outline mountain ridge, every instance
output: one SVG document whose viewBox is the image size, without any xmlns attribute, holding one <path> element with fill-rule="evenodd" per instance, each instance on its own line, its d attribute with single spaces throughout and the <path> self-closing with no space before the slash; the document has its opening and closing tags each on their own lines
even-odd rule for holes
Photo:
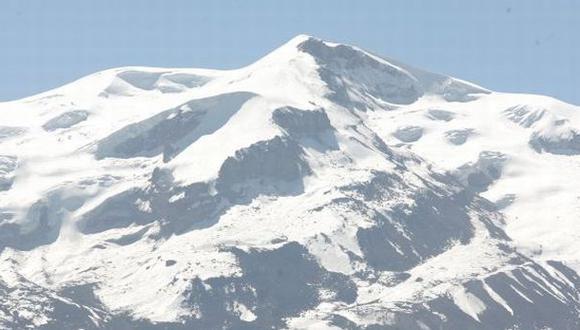
<svg viewBox="0 0 580 330">
<path fill-rule="evenodd" d="M 573 328 L 579 326 L 578 261 L 573 234 L 580 193 L 571 180 L 580 164 L 576 151 L 580 121 L 579 108 L 544 97 L 493 92 L 470 83 L 383 60 L 356 47 L 326 42 L 310 36 L 299 36 L 249 66 L 234 70 L 121 68 L 98 73 L 52 91 L 0 106 L 0 221 L 0 297 L 0 324 L 4 327 L 75 328 L 356 328 Z"/>
</svg>

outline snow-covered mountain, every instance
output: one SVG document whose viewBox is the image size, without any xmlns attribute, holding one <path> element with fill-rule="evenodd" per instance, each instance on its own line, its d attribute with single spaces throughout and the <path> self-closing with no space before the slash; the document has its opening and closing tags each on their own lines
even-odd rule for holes
<svg viewBox="0 0 580 330">
<path fill-rule="evenodd" d="M 52 91 L 13 102 L 0 103 L 0 328 L 85 329 L 510 329 L 580 329 L 580 108 L 547 97 L 494 92 L 455 78 L 430 73 L 351 47 L 300 35 L 250 66 L 230 71 L 130 67 L 99 72 Z"/>
</svg>

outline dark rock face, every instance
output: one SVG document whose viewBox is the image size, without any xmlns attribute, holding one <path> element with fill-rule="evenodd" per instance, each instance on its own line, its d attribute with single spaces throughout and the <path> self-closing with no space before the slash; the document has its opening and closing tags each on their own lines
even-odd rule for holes
<svg viewBox="0 0 580 330">
<path fill-rule="evenodd" d="M 477 161 L 463 165 L 456 170 L 453 174 L 468 188 L 476 192 L 481 192 L 486 191 L 491 184 L 501 177 L 502 172 L 507 156 L 499 152 L 485 151 L 480 153 Z"/>
<path fill-rule="evenodd" d="M 14 178 L 13 174 L 17 167 L 18 163 L 18 159 L 14 156 L 4 155 L 0 155 L 0 191 L 4 191 L 10 189 L 13 183 Z"/>
<path fill-rule="evenodd" d="M 97 329 L 101 324 L 97 321 L 106 314 L 91 306 L 84 305 L 85 300 L 72 301 L 67 297 L 58 295 L 58 293 L 47 290 L 30 282 L 25 281 L 16 287 L 11 287 L 0 281 L 0 313 L 6 313 L 8 317 L 3 317 L 0 321 L 0 328 L 7 329 L 43 329 L 50 330 L 79 328 L 92 329 Z M 39 327 L 35 325 L 23 315 L 39 310 L 44 312 L 49 319 L 47 323 Z M 19 293 L 20 299 L 16 299 L 12 294 L 16 292 Z"/>
<path fill-rule="evenodd" d="M 324 300 L 320 296 L 320 291 L 324 290 L 332 295 L 332 299 L 352 304 L 357 298 L 356 285 L 345 275 L 324 270 L 301 244 L 291 242 L 276 249 L 267 251 L 253 250 L 246 252 L 236 249 L 232 250 L 238 259 L 244 275 L 237 277 L 225 277 L 211 278 L 204 281 L 198 278 L 191 279 L 190 289 L 184 293 L 188 307 L 198 312 L 198 318 L 190 318 L 181 323 L 153 323 L 142 320 L 135 320 L 123 314 L 113 314 L 106 310 L 94 293 L 95 286 L 90 284 L 68 287 L 58 292 L 52 292 L 32 285 L 18 288 L 26 293 L 25 297 L 45 297 L 45 312 L 50 321 L 39 329 L 70 329 L 75 328 L 94 329 L 262 329 L 283 328 L 287 317 L 297 316 L 302 312 L 315 307 Z M 22 320 L 15 314 L 8 323 L 0 323 L 0 326 L 11 328 L 24 328 L 31 325 Z M 13 289 L 0 282 L 0 298 L 6 298 Z M 244 306 L 254 316 L 248 319 L 241 316 L 240 305 Z M 0 299 L 0 310 L 4 309 L 4 302 Z M 165 265 L 172 266 L 172 260 L 168 260 Z"/>
<path fill-rule="evenodd" d="M 331 99 L 336 102 L 346 107 L 358 107 L 362 110 L 367 109 L 362 100 L 380 99 L 386 102 L 398 104 L 409 104 L 417 100 L 422 94 L 421 88 L 417 84 L 413 77 L 401 69 L 373 58 L 360 51 L 346 45 L 330 46 L 319 40 L 310 38 L 298 46 L 299 49 L 312 55 L 319 65 L 319 74 L 332 92 Z"/>
<path fill-rule="evenodd" d="M 218 179 L 212 183 L 200 182 L 185 186 L 176 186 L 173 182 L 173 176 L 169 171 L 157 169 L 153 172 L 150 185 L 146 189 L 138 188 L 130 189 L 111 197 L 96 208 L 85 215 L 79 222 L 79 228 L 84 234 L 96 233 L 115 228 L 127 227 L 132 224 L 145 225 L 155 221 L 161 221 L 165 234 L 182 233 L 189 230 L 211 226 L 217 222 L 220 215 L 233 205 L 249 203 L 252 199 L 261 194 L 290 195 L 303 192 L 302 178 L 310 174 L 311 170 L 307 162 L 302 159 L 302 148 L 292 140 L 282 137 L 275 137 L 274 139 L 260 142 L 243 149 L 238 150 L 235 155 L 226 159 L 220 169 Z M 214 186 L 217 194 L 211 193 Z"/>
<path fill-rule="evenodd" d="M 547 137 L 538 132 L 532 133 L 529 141 L 529 145 L 538 152 L 546 152 L 561 155 L 580 155 L 580 132 L 574 129 L 570 129 L 567 134 L 563 134 L 559 136 Z"/>
<path fill-rule="evenodd" d="M 338 150 L 339 146 L 335 134 L 335 130 L 330 121 L 324 109 L 310 110 L 304 110 L 291 107 L 285 107 L 274 110 L 272 117 L 273 122 L 278 126 L 283 129 L 289 139 L 295 140 L 304 147 L 310 147 L 322 152 L 330 150 Z"/>
<path fill-rule="evenodd" d="M 504 110 L 504 115 L 511 121 L 525 128 L 529 128 L 542 119 L 546 115 L 547 111 L 544 109 L 539 108 L 535 108 L 525 105 L 517 105 Z"/>
<path fill-rule="evenodd" d="M 385 104 L 377 104 L 377 100 L 393 104 L 411 104 L 426 93 L 431 93 L 439 95 L 449 102 L 468 102 L 477 98 L 477 94 L 488 94 L 488 90 L 454 79 L 409 68 L 402 69 L 404 65 L 400 67 L 379 59 L 351 46 L 343 45 L 329 45 L 322 41 L 314 38 L 309 38 L 298 45 L 298 49 L 313 56 L 319 66 L 319 75 L 331 91 L 330 99 L 338 104 L 348 108 L 356 108 L 360 110 L 366 110 L 369 104 L 376 104 L 383 108 Z M 415 72 L 419 76 L 414 76 L 409 72 Z"/>
<path fill-rule="evenodd" d="M 334 130 L 326 113 L 323 109 L 315 110 L 303 110 L 291 107 L 285 107 L 274 110 L 272 117 L 274 123 L 283 128 L 289 135 L 296 136 L 305 136 L 321 134 L 328 130 Z"/>
<path fill-rule="evenodd" d="M 18 302 L 23 313 L 32 306 L 43 310 L 49 321 L 38 329 L 167 329 L 266 329 L 287 327 L 285 318 L 294 317 L 324 301 L 319 294 L 320 290 L 330 292 L 334 299 L 351 305 L 357 298 L 356 286 L 347 276 L 322 269 L 302 245 L 292 242 L 275 249 L 266 251 L 254 250 L 247 251 L 233 250 L 243 271 L 240 277 L 217 277 L 204 280 L 193 278 L 189 290 L 183 293 L 186 298 L 185 304 L 198 315 L 178 323 L 153 323 L 143 320 L 136 320 L 127 315 L 112 313 L 106 310 L 94 293 L 95 286 L 91 284 L 66 287 L 58 292 L 49 291 L 26 281 L 13 288 L 0 281 L 0 311 L 6 311 L 11 316 L 2 318 L 0 326 L 13 329 L 33 327 L 32 323 L 20 315 L 8 301 L 14 292 L 18 292 L 23 299 Z M 511 328 L 532 329 L 552 328 L 559 329 L 577 329 L 580 325 L 579 310 L 569 307 L 577 305 L 578 295 L 576 288 L 580 283 L 580 279 L 575 272 L 558 262 L 548 261 L 549 271 L 523 258 L 515 261 L 513 271 L 500 272 L 464 283 L 458 290 L 478 300 L 484 307 L 475 314 L 462 309 L 455 301 L 455 294 L 445 295 L 423 303 L 402 304 L 398 308 L 382 312 L 389 323 L 361 326 L 340 315 L 331 313 L 328 318 L 331 324 L 346 329 L 436 329 L 507 329 Z M 364 306 L 352 306 L 354 310 L 365 309 L 365 313 L 372 311 L 379 313 L 381 308 L 371 303 Z M 42 306 L 36 305 L 32 298 L 43 300 Z M 243 315 L 240 305 L 252 315 Z"/>
<path fill-rule="evenodd" d="M 86 234 L 98 233 L 115 228 L 123 228 L 134 224 L 143 226 L 158 221 L 163 229 L 162 235 L 170 235 L 176 233 L 182 233 L 189 230 L 210 226 L 215 223 L 221 214 L 230 204 L 221 195 L 212 195 L 210 185 L 206 183 L 196 183 L 186 186 L 173 186 L 173 177 L 169 171 L 156 169 L 152 175 L 150 185 L 145 188 L 135 188 L 127 190 L 111 197 L 94 209 L 85 214 L 78 224 L 79 230 Z M 113 240 L 112 243 L 123 245 L 131 244 L 141 239 L 147 232 L 146 228 L 132 234 L 123 236 Z"/>
<path fill-rule="evenodd" d="M 554 263 L 551 267 L 558 270 L 562 276 L 553 276 L 537 264 L 523 261 L 513 271 L 496 273 L 480 280 L 473 280 L 464 284 L 464 292 L 479 300 L 485 307 L 476 315 L 469 315 L 454 302 L 453 296 L 442 296 L 424 304 L 418 304 L 405 307 L 406 311 L 394 312 L 390 316 L 393 321 L 391 325 L 387 326 L 377 325 L 376 329 L 422 329 L 426 327 L 430 329 L 541 329 L 545 328 L 564 329 L 577 329 L 580 325 L 580 316 L 578 310 L 569 306 L 577 306 L 578 296 L 578 291 L 572 287 L 579 285 L 578 278 L 574 273 L 560 263 Z M 540 283 L 549 283 L 549 286 L 540 285 Z"/>
<path fill-rule="evenodd" d="M 345 275 L 323 270 L 304 247 L 297 243 L 291 242 L 277 249 L 269 251 L 255 251 L 245 252 L 238 250 L 233 251 L 238 259 L 244 275 L 234 278 L 214 278 L 203 281 L 196 279 L 192 282 L 191 291 L 186 293 L 190 305 L 200 311 L 201 319 L 189 321 L 191 326 L 210 329 L 227 328 L 260 329 L 282 328 L 285 324 L 284 319 L 288 317 L 297 316 L 302 312 L 316 306 L 322 301 L 319 295 L 321 288 L 330 291 L 336 300 L 352 303 L 357 298 L 356 285 Z M 241 303 L 252 311 L 257 319 L 249 321 L 242 321 L 239 314 L 231 308 L 234 302 Z"/>
<path fill-rule="evenodd" d="M 275 182 L 294 182 L 311 173 L 310 167 L 302 158 L 302 148 L 290 139 L 276 137 L 271 140 L 257 143 L 245 149 L 238 150 L 233 157 L 228 157 L 220 169 L 218 181 L 216 183 L 216 188 L 223 193 L 230 197 L 234 198 L 242 192 L 236 191 L 236 187 L 241 183 L 251 180 L 269 180 Z"/>
<path fill-rule="evenodd" d="M 291 327 L 290 319 L 303 317 L 307 327 L 317 328 L 308 321 L 326 322 L 342 329 L 580 329 L 580 277 L 557 260 L 537 263 L 518 253 L 499 224 L 503 219 L 499 211 L 517 198 L 508 194 L 493 204 L 478 195 L 501 177 L 506 155 L 488 150 L 453 173 L 441 174 L 408 148 L 391 148 L 374 133 L 361 110 L 396 108 L 395 104 L 410 104 L 428 93 L 452 102 L 468 102 L 486 91 L 459 81 L 390 64 L 353 47 L 328 44 L 309 37 L 298 48 L 312 55 L 318 64 L 318 72 L 330 91 L 331 104 L 325 109 L 305 110 L 292 107 L 275 108 L 268 123 L 280 135 L 242 147 L 223 161 L 215 179 L 185 184 L 174 179 L 170 164 L 161 164 L 151 172 L 144 166 L 134 186 L 126 188 L 133 176 L 114 178 L 114 173 L 60 183 L 29 208 L 24 218 L 9 205 L 0 207 L 0 253 L 3 249 L 0 282 L 0 329 L 283 329 Z M 205 134 L 211 134 L 223 127 L 254 94 L 241 92 L 194 100 L 121 129 L 95 144 L 96 159 L 162 156 L 168 162 Z M 196 87 L 210 79 L 194 75 L 131 71 L 118 73 L 108 93 L 143 90 L 165 93 Z M 61 248 L 59 239 L 55 247 L 34 251 L 29 257 L 22 252 L 57 242 L 63 222 L 70 219 L 90 241 L 90 247 L 52 263 L 45 255 Z M 574 155 L 576 132 L 556 140 L 537 134 L 529 143 L 539 151 Z M 53 118 L 42 127 L 48 132 L 89 124 L 89 113 L 78 109 Z M 0 155 L 0 198 L 12 189 L 12 177 L 18 166 L 17 157 Z M 423 127 L 405 126 L 392 135 L 408 144 L 423 138 Z M 544 116 L 515 109 L 508 118 L 527 129 Z M 440 125 L 465 114 L 436 109 L 420 112 Z M 454 145 L 464 144 L 474 131 L 468 128 L 445 132 L 445 137 Z M 111 311 L 98 299 L 101 293 L 104 301 L 129 298 L 128 312 Z M 127 288 L 165 299 L 160 310 L 131 293 L 126 295 Z M 129 314 L 133 311 L 150 318 L 183 315 L 174 322 L 151 322 Z M 124 190 L 102 201 L 98 195 L 118 181 Z M 18 137 L 25 131 L 0 126 L 0 140 Z M 60 266 L 67 267 L 67 274 L 51 276 L 48 271 Z M 105 258 L 109 253 L 131 253 L 130 258 Z M 139 163 L 143 158 L 130 162 L 107 160 L 98 164 Z M 89 210 L 80 208 L 88 200 L 98 205 Z M 201 254 L 191 259 L 185 253 Z M 228 220 L 212 229 L 221 219 Z M 38 316 L 41 327 L 33 322 Z M 459 263 L 468 259 L 468 267 Z"/>
<path fill-rule="evenodd" d="M 443 252 L 451 241 L 467 243 L 473 235 L 473 228 L 467 213 L 473 202 L 467 195 L 450 191 L 424 192 L 417 192 L 412 196 L 415 201 L 413 206 L 402 205 L 384 213 L 374 211 L 367 207 L 366 202 L 388 200 L 396 191 L 409 189 L 399 176 L 378 172 L 370 182 L 342 188 L 352 198 L 343 202 L 348 203 L 355 203 L 362 213 L 371 214 L 376 226 L 358 229 L 357 239 L 366 261 L 371 267 L 378 270 L 405 271 L 417 265 L 420 261 Z"/>
</svg>

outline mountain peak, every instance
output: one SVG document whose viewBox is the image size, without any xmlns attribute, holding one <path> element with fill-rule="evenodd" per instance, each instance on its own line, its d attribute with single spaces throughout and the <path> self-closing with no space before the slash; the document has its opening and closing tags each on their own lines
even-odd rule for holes
<svg viewBox="0 0 580 330">
<path fill-rule="evenodd" d="M 322 59 L 331 55 L 327 52 L 333 49 L 337 51 L 344 51 L 349 49 L 355 52 L 363 53 L 368 55 L 368 53 L 361 49 L 345 44 L 328 41 L 311 35 L 303 34 L 299 34 L 289 40 L 274 51 L 288 49 L 294 49 L 308 54 L 316 58 Z M 334 55 L 340 55 L 339 53 Z"/>
<path fill-rule="evenodd" d="M 522 95 L 494 93 L 450 77 L 426 72 L 357 48 L 301 34 L 255 63 L 237 70 L 168 69 L 133 67 L 105 71 L 39 97 L 0 105 L 0 328 L 70 329 L 133 328 L 163 329 L 270 328 L 399 328 L 422 329 L 537 328 L 578 329 L 579 247 L 577 242 L 580 153 L 580 113 L 577 108 Z"/>
<path fill-rule="evenodd" d="M 369 104 L 376 104 L 383 107 L 390 107 L 402 104 L 410 104 L 416 101 L 424 95 L 435 95 L 443 98 L 448 101 L 457 101 L 462 102 L 473 100 L 477 94 L 489 93 L 489 91 L 473 84 L 450 77 L 421 70 L 404 64 L 397 61 L 383 58 L 351 45 L 326 41 L 309 35 L 302 34 L 293 38 L 256 63 L 265 64 L 269 67 L 284 67 L 283 63 L 294 62 L 298 59 L 305 59 L 304 54 L 315 62 L 315 66 L 308 66 L 316 72 L 329 91 L 329 97 L 337 103 L 347 107 L 355 107 L 364 108 Z"/>
<path fill-rule="evenodd" d="M 317 40 L 321 40 L 322 42 L 322 39 L 316 37 L 311 35 L 305 34 L 298 34 L 290 39 L 286 44 L 293 45 L 299 45 L 300 43 L 305 42 L 312 39 Z"/>
</svg>

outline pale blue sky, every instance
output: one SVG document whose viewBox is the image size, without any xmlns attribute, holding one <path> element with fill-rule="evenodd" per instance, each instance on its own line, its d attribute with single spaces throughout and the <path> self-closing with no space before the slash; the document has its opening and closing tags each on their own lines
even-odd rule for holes
<svg viewBox="0 0 580 330">
<path fill-rule="evenodd" d="M 546 94 L 580 105 L 580 0 L 534 0 L 526 1 L 494 0 L 384 1 L 299 0 L 285 1 L 97 0 L 0 0 L 0 100 L 11 100 L 49 89 L 102 69 L 130 65 L 182 67 L 233 68 L 251 63 L 297 34 L 305 33 L 328 40 L 354 44 L 377 54 L 388 56 L 417 67 L 466 79 L 495 90 Z"/>
</svg>

